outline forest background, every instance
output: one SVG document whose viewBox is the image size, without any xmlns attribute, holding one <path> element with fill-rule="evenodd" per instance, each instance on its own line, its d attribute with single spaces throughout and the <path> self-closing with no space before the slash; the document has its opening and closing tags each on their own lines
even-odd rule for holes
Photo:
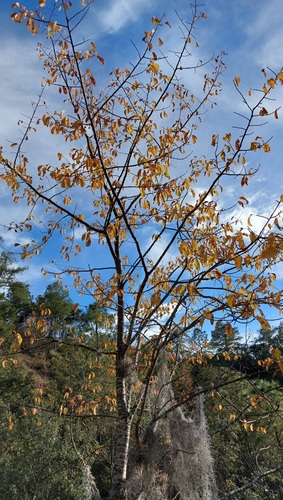
<svg viewBox="0 0 283 500">
<path fill-rule="evenodd" d="M 280 498 L 282 491 L 282 374 L 281 275 L 282 263 L 280 162 L 280 100 L 283 78 L 277 17 L 266 17 L 266 10 L 256 13 L 245 3 L 249 24 L 243 22 L 241 1 L 234 7 L 235 39 L 229 30 L 230 49 L 241 55 L 241 66 L 232 77 L 226 69 L 226 52 L 207 53 L 220 18 L 228 23 L 231 11 L 220 17 L 218 9 L 192 4 L 188 12 L 180 3 L 180 11 L 157 17 L 146 2 L 135 10 L 127 3 L 96 7 L 92 2 L 40 2 L 24 6 L 14 3 L 12 18 L 24 43 L 30 44 L 23 30 L 39 39 L 38 54 L 44 69 L 39 96 L 32 103 L 31 110 L 20 117 L 18 137 L 4 141 L 1 151 L 1 174 L 5 215 L 5 247 L 17 249 L 24 261 L 32 258 L 50 284 L 38 294 L 37 269 L 29 266 L 28 283 L 36 278 L 35 299 L 18 275 L 27 271 L 15 266 L 12 254 L 3 249 L 1 256 L 1 430 L 4 440 L 2 494 L 16 498 L 72 498 L 159 499 L 242 498 Z M 1 82 L 11 118 L 10 95 L 23 97 L 19 88 L 13 95 L 9 71 Z M 123 46 L 128 68 L 115 64 Z M 24 61 L 24 76 L 31 67 L 31 82 L 39 69 Z M 147 26 L 136 42 L 136 29 L 143 17 Z M 253 67 L 259 70 L 255 83 L 246 81 Z M 129 22 L 134 40 L 130 45 L 124 39 Z M 221 85 L 230 79 L 232 86 L 224 93 Z M 14 37 L 7 50 L 20 47 Z M 93 26 L 100 26 L 91 42 Z M 257 48 L 252 55 L 252 43 L 257 39 Z M 210 15 L 214 21 L 204 28 Z M 15 70 L 20 74 L 22 60 Z M 277 7 L 272 1 L 267 10 Z"/>
</svg>

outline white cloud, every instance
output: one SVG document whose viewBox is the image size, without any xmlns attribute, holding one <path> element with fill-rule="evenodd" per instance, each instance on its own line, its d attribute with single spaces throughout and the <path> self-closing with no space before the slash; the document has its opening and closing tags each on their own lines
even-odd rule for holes
<svg viewBox="0 0 283 500">
<path fill-rule="evenodd" d="M 37 55 L 34 42 L 30 39 L 24 39 L 11 36 L 9 37 L 0 37 L 1 47 L 1 81 L 0 85 L 1 91 L 0 95 L 1 115 L 1 121 L 5 128 L 5 138 L 10 139 L 11 132 L 15 133 L 16 124 L 19 119 L 23 119 L 23 115 L 31 115 L 31 101 L 35 100 L 39 93 L 42 74 L 41 66 L 37 59 Z"/>
<path fill-rule="evenodd" d="M 267 3 L 258 3 L 246 22 L 242 24 L 247 37 L 247 43 L 251 57 L 251 62 L 255 61 L 261 66 L 270 66 L 278 69 L 283 63 L 282 55 L 283 35 L 282 27 L 283 23 L 283 13 L 281 0 L 271 0 Z"/>
<path fill-rule="evenodd" d="M 99 24 L 102 29 L 108 33 L 114 33 L 118 31 L 122 28 L 129 23 L 132 23 L 138 20 L 141 15 L 148 10 L 153 7 L 155 0 L 112 0 L 107 3 L 106 7 L 101 8 L 103 9 L 98 8 L 97 17 L 99 20 Z"/>
</svg>

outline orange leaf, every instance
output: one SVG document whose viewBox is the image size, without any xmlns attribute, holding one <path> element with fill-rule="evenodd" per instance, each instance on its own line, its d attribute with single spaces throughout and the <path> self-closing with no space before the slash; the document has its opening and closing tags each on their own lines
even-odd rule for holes
<svg viewBox="0 0 283 500">
<path fill-rule="evenodd" d="M 243 187 L 244 185 L 248 185 L 248 179 L 246 175 L 244 175 L 241 180 L 241 186 Z"/>
<path fill-rule="evenodd" d="M 233 329 L 231 325 L 232 324 L 227 324 L 229 323 L 225 324 L 225 329 L 227 337 L 231 337 L 233 333 Z"/>
<path fill-rule="evenodd" d="M 216 146 L 217 140 L 217 135 L 215 134 L 212 135 L 211 144 L 212 146 Z"/>
</svg>

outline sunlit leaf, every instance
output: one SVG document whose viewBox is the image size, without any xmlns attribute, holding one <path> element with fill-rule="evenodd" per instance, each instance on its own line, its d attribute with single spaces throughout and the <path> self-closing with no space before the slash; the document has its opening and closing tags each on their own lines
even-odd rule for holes
<svg viewBox="0 0 283 500">
<path fill-rule="evenodd" d="M 264 317 L 260 316 L 256 316 L 257 321 L 260 323 L 261 328 L 268 331 L 269 329 L 270 331 L 270 325 L 268 321 Z"/>
<path fill-rule="evenodd" d="M 225 329 L 227 337 L 231 337 L 233 334 L 233 328 L 231 324 L 230 323 L 226 323 L 225 325 Z"/>
<path fill-rule="evenodd" d="M 262 147 L 263 151 L 267 153 L 270 152 L 271 149 L 269 144 L 268 143 L 264 143 Z"/>
<path fill-rule="evenodd" d="M 269 85 L 273 90 L 276 84 L 276 82 L 274 78 L 271 78 L 267 80 L 268 85 Z"/>
<path fill-rule="evenodd" d="M 238 76 L 236 76 L 234 80 L 234 81 L 237 87 L 238 86 L 239 86 L 241 82 L 241 78 Z"/>
</svg>

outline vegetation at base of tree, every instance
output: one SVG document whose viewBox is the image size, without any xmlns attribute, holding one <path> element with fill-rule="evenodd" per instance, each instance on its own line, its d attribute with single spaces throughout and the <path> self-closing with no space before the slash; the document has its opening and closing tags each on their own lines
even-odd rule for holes
<svg viewBox="0 0 283 500">
<path fill-rule="evenodd" d="M 273 268 L 283 260 L 282 230 L 282 195 L 275 199 L 271 211 L 262 217 L 256 234 L 251 216 L 242 221 L 233 216 L 235 207 L 245 210 L 248 204 L 246 186 L 254 180 L 258 170 L 255 158 L 271 151 L 266 121 L 278 118 L 279 107 L 273 97 L 283 84 L 283 68 L 262 70 L 263 83 L 246 92 L 238 75 L 233 80 L 235 92 L 242 105 L 241 113 L 223 134 L 216 129 L 200 150 L 201 126 L 208 112 L 215 109 L 221 88 L 220 78 L 225 68 L 223 52 L 204 63 L 198 56 L 196 26 L 207 18 L 196 1 L 191 6 L 191 20 L 183 20 L 177 13 L 174 25 L 155 15 L 139 41 L 135 41 L 135 61 L 126 68 L 113 68 L 113 61 L 103 59 L 94 43 L 80 35 L 94 1 L 70 2 L 39 0 L 35 11 L 17 2 L 13 3 L 12 21 L 25 24 L 29 32 L 39 38 L 38 52 L 45 71 L 40 94 L 18 142 L 11 142 L 11 151 L 0 150 L 1 178 L 15 203 L 27 204 L 28 214 L 21 222 L 10 221 L 9 230 L 29 235 L 16 243 L 24 261 L 42 252 L 47 243 L 57 238 L 64 263 L 55 283 L 48 286 L 42 296 L 31 299 L 27 285 L 15 281 L 16 273 L 3 253 L 1 365 L 3 419 L 1 423 L 5 443 L 4 476 L 9 496 L 127 500 L 201 500 L 248 495 L 262 497 L 263 488 L 270 498 L 280 492 L 282 461 L 281 389 L 283 366 L 280 331 L 271 331 L 264 312 L 270 307 L 282 314 L 282 290 L 276 289 Z M 57 152 L 50 144 L 48 159 L 27 157 L 26 143 L 43 128 L 63 144 Z M 241 344 L 236 325 L 257 323 L 275 344 Z M 62 286 L 64 274 L 71 278 L 79 293 L 87 293 L 93 303 L 82 312 Z M 84 252 L 90 257 L 83 269 L 75 259 Z M 208 322 L 213 329 L 211 339 L 202 332 Z M 100 79 L 101 64 L 109 69 L 109 75 Z M 57 91 L 56 110 L 49 98 Z M 19 473 L 12 482 L 11 471 L 14 466 Z M 99 88 L 100 80 L 107 81 L 103 89 Z"/>
<path fill-rule="evenodd" d="M 48 316 L 47 331 L 43 334 L 40 326 L 33 345 L 22 345 L 17 355 L 0 368 L 0 393 L 2 453 L 0 460 L 1 473 L 0 498 L 85 500 L 85 463 L 89 466 L 102 498 L 108 499 L 111 489 L 111 476 L 116 424 L 115 415 L 109 411 L 108 399 L 114 387 L 113 369 L 110 362 L 107 376 L 100 365 L 98 349 L 109 349 L 113 341 L 113 318 L 92 304 L 84 312 L 78 309 L 58 282 L 48 285 L 44 294 L 33 299 L 29 293 L 28 285 L 18 280 L 21 269 L 14 267 L 12 256 L 2 253 L 0 257 L 1 268 L 0 279 L 9 276 L 2 288 L 1 325 L 7 325 L 0 332 L 6 336 L 2 343 L 2 349 L 16 330 L 23 332 L 29 318 L 37 314 L 43 304 Z M 270 355 L 272 344 L 275 349 L 283 349 L 282 324 L 269 331 L 260 330 L 251 343 L 245 344 L 235 328 L 230 344 L 226 345 L 226 330 L 220 324 L 217 332 L 210 335 L 196 328 L 191 337 L 187 337 L 177 351 L 173 345 L 166 363 L 169 369 L 174 368 L 171 388 L 165 390 L 164 405 L 170 398 L 170 390 L 184 398 L 197 387 L 216 387 L 206 394 L 204 407 L 210 439 L 219 498 L 232 498 L 228 494 L 246 486 L 232 497 L 239 500 L 257 500 L 265 496 L 275 500 L 282 496 L 283 425 L 282 420 L 282 376 L 271 367 L 268 371 L 261 369 L 256 360 L 265 361 Z M 160 471 L 172 470 L 174 459 L 163 438 L 165 430 L 161 428 L 157 447 L 160 463 Z M 182 414 L 173 414 L 175 439 L 177 431 L 176 420 L 185 422 L 195 412 L 189 400 Z M 253 359 L 253 371 L 242 377 L 247 359 Z M 156 482 L 156 476 L 150 479 L 148 471 L 146 476 L 149 492 Z M 140 457 L 132 455 L 133 464 L 142 464 L 142 449 Z M 161 391 L 168 387 L 168 380 L 159 381 Z M 185 437 L 184 430 L 181 426 L 182 447 Z M 170 377 L 167 367 L 162 377 Z M 235 384 L 228 382 L 239 379 Z M 17 272 L 9 273 L 12 268 Z"/>
</svg>

